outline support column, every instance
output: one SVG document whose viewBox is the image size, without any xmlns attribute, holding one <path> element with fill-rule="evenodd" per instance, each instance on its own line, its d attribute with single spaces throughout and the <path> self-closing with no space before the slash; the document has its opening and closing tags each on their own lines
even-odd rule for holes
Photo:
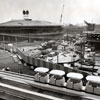
<svg viewBox="0 0 100 100">
<path fill-rule="evenodd" d="M 19 41 L 17 40 L 17 36 L 15 36 L 15 42 Z"/>
<path fill-rule="evenodd" d="M 2 35 L 3 37 L 3 41 L 5 41 L 5 37 L 6 36 Z"/>
<path fill-rule="evenodd" d="M 31 38 L 29 36 L 28 40 L 29 44 L 31 42 Z"/>
</svg>

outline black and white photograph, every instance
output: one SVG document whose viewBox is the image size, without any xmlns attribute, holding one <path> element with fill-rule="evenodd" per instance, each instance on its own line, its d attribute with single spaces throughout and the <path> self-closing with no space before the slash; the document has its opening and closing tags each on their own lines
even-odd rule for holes
<svg viewBox="0 0 100 100">
<path fill-rule="evenodd" d="M 0 0 L 0 100 L 100 100 L 100 0 Z"/>
</svg>

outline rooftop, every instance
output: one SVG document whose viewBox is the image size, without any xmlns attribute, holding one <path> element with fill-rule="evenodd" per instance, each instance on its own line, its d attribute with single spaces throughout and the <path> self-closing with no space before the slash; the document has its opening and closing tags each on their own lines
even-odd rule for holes
<svg viewBox="0 0 100 100">
<path fill-rule="evenodd" d="M 0 26 L 60 26 L 60 25 L 52 23 L 53 22 L 44 21 L 36 20 L 28 19 L 24 19 L 22 20 L 12 20 L 7 22 L 1 23 L 0 22 Z"/>
</svg>

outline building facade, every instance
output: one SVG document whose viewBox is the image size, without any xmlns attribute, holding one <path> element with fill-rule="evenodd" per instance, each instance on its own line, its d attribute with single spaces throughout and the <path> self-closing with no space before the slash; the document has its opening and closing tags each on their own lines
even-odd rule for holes
<svg viewBox="0 0 100 100">
<path fill-rule="evenodd" d="M 36 20 L 34 21 L 31 19 L 26 19 L 22 20 L 14 20 L 3 23 L 0 24 L 0 41 L 18 41 L 27 40 L 31 42 L 31 41 L 38 40 L 50 40 L 55 39 L 55 40 L 60 38 L 62 36 L 63 32 L 62 33 L 63 27 L 60 25 L 52 24 L 52 23 L 45 21 L 40 21 Z"/>
<path fill-rule="evenodd" d="M 89 44 L 97 49 L 100 49 L 100 45 L 99 47 L 100 43 L 100 25 L 92 24 L 94 23 L 89 23 L 85 22 L 87 26 L 86 27 L 86 31 L 84 31 L 84 34 L 86 34 L 87 41 Z"/>
</svg>

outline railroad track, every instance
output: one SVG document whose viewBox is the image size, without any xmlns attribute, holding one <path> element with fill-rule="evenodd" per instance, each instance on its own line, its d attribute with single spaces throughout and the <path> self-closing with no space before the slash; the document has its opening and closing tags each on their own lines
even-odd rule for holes
<svg viewBox="0 0 100 100">
<path fill-rule="evenodd" d="M 31 86 L 32 89 L 31 90 L 26 88 L 22 88 L 19 86 L 15 86 L 11 84 L 5 83 L 4 83 L 1 81 L 0 84 L 0 91 L 4 92 L 5 93 L 16 97 L 23 98 L 27 100 L 65 100 L 58 97 L 52 96 L 51 96 L 47 94 L 41 93 L 40 90 L 42 89 L 38 89 L 39 92 L 35 91 L 34 90 Z M 29 75 L 20 74 L 8 71 L 9 72 L 5 71 L 0 71 L 0 76 L 2 81 L 3 80 L 9 80 L 15 83 L 18 82 L 16 83 L 23 84 L 25 86 L 26 85 L 27 86 L 28 85 L 29 86 L 28 82 L 34 82 L 34 77 Z"/>
<path fill-rule="evenodd" d="M 14 82 L 18 82 L 20 84 L 26 84 L 24 85 L 29 86 L 33 89 L 30 90 L 18 87 L 19 86 L 14 86 L 10 84 L 10 85 L 6 83 L 7 84 L 0 82 L 0 91 L 1 89 L 3 90 L 9 94 L 15 95 L 21 97 L 21 96 L 27 98 L 27 94 L 28 96 L 28 100 L 32 100 L 33 97 L 39 98 L 34 100 L 65 100 L 68 98 L 64 99 L 60 98 L 59 95 L 56 96 L 56 94 L 60 94 L 60 95 L 64 96 L 68 95 L 66 96 L 72 96 L 74 99 L 73 100 L 77 98 L 77 97 L 84 98 L 83 100 L 100 100 L 100 96 L 87 93 L 86 93 L 82 91 L 77 91 L 65 88 L 66 87 L 59 87 L 47 84 L 39 83 L 34 81 L 34 76 L 22 74 L 12 72 L 8 71 L 1 71 L 0 69 L 0 76 L 2 81 L 2 79 L 7 80 L 9 80 Z M 39 90 L 38 92 L 33 90 L 35 89 L 33 88 L 37 88 Z M 55 95 L 55 97 L 53 94 L 53 97 L 50 93 L 54 93 Z M 48 94 L 44 94 L 47 92 L 49 91 L 49 92 Z M 81 100 L 79 99 L 78 99 L 76 100 Z M 30 96 L 31 94 L 31 98 Z M 42 91 L 44 92 L 41 92 Z"/>
<path fill-rule="evenodd" d="M 0 69 L 0 77 L 3 79 L 7 79 L 13 81 L 20 82 L 26 84 L 27 84 L 28 81 L 34 81 L 34 76 L 23 74 L 13 72 L 7 71 L 1 71 Z"/>
</svg>

